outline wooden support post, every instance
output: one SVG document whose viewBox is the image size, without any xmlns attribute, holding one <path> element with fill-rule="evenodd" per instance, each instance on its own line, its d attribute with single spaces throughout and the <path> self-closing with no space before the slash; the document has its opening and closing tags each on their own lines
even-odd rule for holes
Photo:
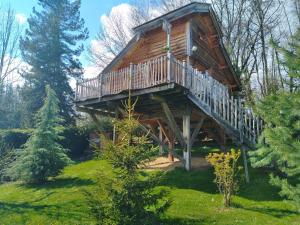
<svg viewBox="0 0 300 225">
<path fill-rule="evenodd" d="M 195 128 L 191 137 L 191 144 L 190 142 L 191 148 L 196 140 L 196 138 L 199 133 L 205 119 L 205 117 L 202 117 L 196 126 L 196 128 Z"/>
<path fill-rule="evenodd" d="M 170 139 L 168 143 L 168 158 L 170 162 L 174 162 L 174 143 L 175 139 L 174 135 L 172 131 L 169 132 Z"/>
<path fill-rule="evenodd" d="M 163 134 L 162 127 L 159 126 L 159 140 L 163 143 L 164 142 L 163 139 Z M 163 155 L 163 145 L 159 145 L 159 154 L 160 156 Z"/>
<path fill-rule="evenodd" d="M 250 182 L 249 173 L 248 167 L 247 156 L 247 147 L 243 145 L 242 146 L 241 148 L 242 150 L 244 165 L 245 175 L 246 183 L 249 183 Z"/>
<path fill-rule="evenodd" d="M 183 120 L 183 134 L 186 144 L 186 146 L 183 153 L 185 154 L 183 156 L 184 160 L 184 166 L 187 171 L 190 171 L 191 169 L 191 141 L 190 128 L 191 110 L 189 106 L 187 106 L 185 113 L 184 111 Z"/>
</svg>

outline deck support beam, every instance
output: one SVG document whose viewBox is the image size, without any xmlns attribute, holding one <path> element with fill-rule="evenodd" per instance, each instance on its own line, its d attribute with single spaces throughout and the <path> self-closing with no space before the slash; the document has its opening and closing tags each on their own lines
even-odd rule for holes
<svg viewBox="0 0 300 225">
<path fill-rule="evenodd" d="M 174 135 L 172 131 L 169 132 L 170 139 L 168 143 L 168 158 L 170 162 L 174 162 L 174 145 L 175 139 Z"/>
<path fill-rule="evenodd" d="M 247 150 L 248 148 L 244 145 L 242 145 L 241 148 L 242 151 L 244 164 L 245 176 L 246 183 L 249 183 L 250 181 L 248 166 L 247 157 Z"/>
<path fill-rule="evenodd" d="M 159 138 L 160 142 L 164 143 L 162 142 L 164 142 L 163 137 L 163 133 L 162 128 L 163 127 L 159 126 Z M 159 155 L 162 156 L 163 155 L 163 151 L 164 149 L 163 150 L 164 146 L 163 145 L 159 145 Z"/>
<path fill-rule="evenodd" d="M 186 144 L 183 154 L 184 162 L 184 166 L 187 171 L 190 171 L 192 166 L 191 163 L 191 134 L 190 130 L 191 118 L 191 109 L 189 105 L 187 105 L 186 109 L 183 116 L 183 134 Z"/>
<path fill-rule="evenodd" d="M 204 118 L 203 116 L 197 124 L 195 128 L 191 137 L 191 147 L 193 146 L 196 140 L 198 133 L 199 135 L 200 129 L 201 129 L 205 119 L 205 116 Z"/>
<path fill-rule="evenodd" d="M 173 115 L 168 105 L 164 99 L 160 97 L 152 95 L 151 94 L 151 99 L 155 100 L 159 102 L 160 102 L 162 108 L 166 117 L 166 121 L 168 125 L 174 133 L 176 137 L 182 146 L 184 149 L 186 145 L 186 144 L 185 140 L 181 131 L 177 125 L 177 124 Z"/>
</svg>

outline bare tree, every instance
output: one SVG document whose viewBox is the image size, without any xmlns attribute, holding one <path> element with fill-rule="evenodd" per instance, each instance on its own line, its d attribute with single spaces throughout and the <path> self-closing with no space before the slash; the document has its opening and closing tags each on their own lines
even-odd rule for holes
<svg viewBox="0 0 300 225">
<path fill-rule="evenodd" d="M 14 11 L 10 6 L 4 7 L 3 5 L 0 9 L 0 84 L 3 84 L 5 80 L 9 79 L 9 76 L 16 72 L 21 64 L 18 58 L 19 54 L 19 48 L 18 44 L 21 33 L 21 29 L 19 24 L 16 20 Z"/>
</svg>

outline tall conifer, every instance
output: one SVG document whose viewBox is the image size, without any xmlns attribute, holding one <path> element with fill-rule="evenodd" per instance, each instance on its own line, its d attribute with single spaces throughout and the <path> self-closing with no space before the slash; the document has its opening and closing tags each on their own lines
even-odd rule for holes
<svg viewBox="0 0 300 225">
<path fill-rule="evenodd" d="M 82 66 L 79 60 L 79 57 L 83 50 L 83 45 L 81 41 L 87 40 L 88 32 L 84 25 L 84 20 L 80 18 L 80 10 L 81 0 L 38 0 L 39 9 L 33 8 L 33 12 L 28 20 L 29 27 L 20 41 L 20 46 L 23 60 L 31 66 L 31 70 L 23 75 L 25 83 L 22 94 L 26 103 L 25 108 L 25 115 L 28 115 L 25 119 L 25 124 L 31 128 L 34 124 L 33 116 L 42 105 L 45 94 L 45 88 L 48 83 L 56 93 L 60 103 L 60 114 L 64 119 L 66 123 L 74 122 L 73 95 L 73 91 L 69 84 L 70 78 L 80 78 L 83 72 Z"/>
</svg>

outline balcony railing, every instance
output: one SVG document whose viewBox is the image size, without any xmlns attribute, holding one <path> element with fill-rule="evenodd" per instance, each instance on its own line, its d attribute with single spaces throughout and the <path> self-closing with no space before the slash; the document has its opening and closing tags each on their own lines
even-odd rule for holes
<svg viewBox="0 0 300 225">
<path fill-rule="evenodd" d="M 119 70 L 110 72 L 105 74 L 101 74 L 94 78 L 85 80 L 77 83 L 76 88 L 76 101 L 81 101 L 93 98 L 99 98 L 104 96 L 117 94 L 123 91 L 143 89 L 166 83 L 174 82 L 179 84 L 185 86 L 185 81 L 184 72 L 182 71 L 185 66 L 185 62 L 180 62 L 174 58 L 170 54 L 149 60 L 138 64 L 130 64 L 130 66 Z"/>
<path fill-rule="evenodd" d="M 97 78 L 89 79 L 77 83 L 76 88 L 76 101 L 83 101 L 89 99 L 101 98 L 105 96 L 114 95 L 125 91 L 143 89 L 169 83 L 175 83 L 188 89 L 190 99 L 194 101 L 198 106 L 217 121 L 220 122 L 240 134 L 240 139 L 246 138 L 250 142 L 255 143 L 263 128 L 262 120 L 253 114 L 252 110 L 245 110 L 242 106 L 240 99 L 233 98 L 230 94 L 228 87 L 219 82 L 208 74 L 199 71 L 186 64 L 184 61 L 180 61 L 176 59 L 169 53 L 167 55 L 152 59 L 140 63 L 136 65 L 132 64 L 128 67 L 115 71 L 104 74 L 100 74 Z"/>
</svg>

